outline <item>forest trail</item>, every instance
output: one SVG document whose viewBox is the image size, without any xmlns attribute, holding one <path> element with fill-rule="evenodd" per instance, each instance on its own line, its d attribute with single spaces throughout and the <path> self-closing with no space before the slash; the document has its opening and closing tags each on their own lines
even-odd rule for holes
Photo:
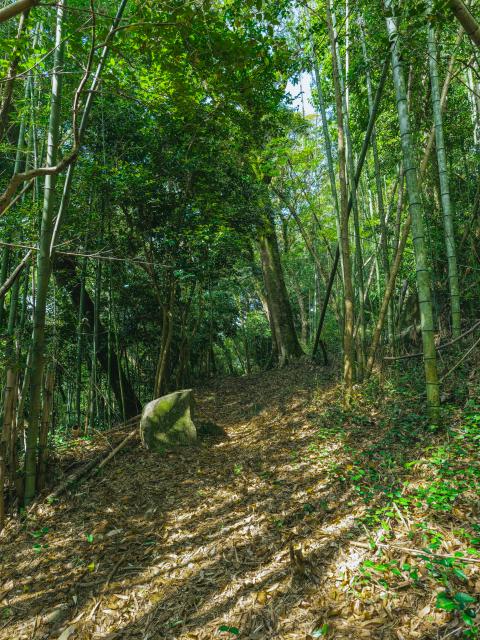
<svg viewBox="0 0 480 640">
<path fill-rule="evenodd" d="M 366 510 L 360 495 L 340 479 L 352 465 L 352 455 L 382 439 L 382 450 L 390 451 L 393 462 L 403 460 L 394 443 L 389 449 L 385 429 L 374 418 L 344 425 L 342 433 L 327 416 L 335 416 L 339 391 L 329 370 L 304 365 L 245 378 L 226 379 L 196 391 L 199 418 L 216 422 L 226 430 L 226 437 L 204 439 L 199 446 L 162 456 L 146 452 L 136 442 L 106 467 L 103 475 L 88 479 L 54 505 L 43 505 L 31 514 L 22 528 L 2 544 L 0 592 L 0 639 L 8 640 L 59 638 L 73 640 L 128 638 L 185 640 L 189 638 L 273 638 L 304 640 L 335 629 L 334 638 L 434 638 L 449 614 L 430 610 L 428 584 L 408 591 L 386 589 L 377 581 L 364 588 L 363 602 L 352 598 L 356 569 L 372 552 L 355 545 L 366 533 L 355 521 Z M 290 543 L 302 551 L 295 568 L 291 562 Z M 412 456 L 417 445 L 411 443 L 407 445 Z"/>
</svg>

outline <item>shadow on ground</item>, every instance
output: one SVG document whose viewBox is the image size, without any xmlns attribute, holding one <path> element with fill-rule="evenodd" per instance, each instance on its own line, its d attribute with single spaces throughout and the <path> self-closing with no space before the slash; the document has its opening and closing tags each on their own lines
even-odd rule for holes
<svg viewBox="0 0 480 640">
<path fill-rule="evenodd" d="M 352 544 L 364 533 L 357 520 L 365 510 L 365 499 L 345 479 L 357 456 L 366 451 L 374 460 L 376 448 L 391 448 L 391 471 L 399 474 L 405 458 L 427 444 L 392 436 L 389 425 L 348 424 L 319 439 L 319 410 L 339 401 L 331 371 L 303 366 L 241 379 L 226 379 L 197 391 L 201 423 L 218 425 L 222 430 L 201 440 L 198 447 L 153 456 L 136 444 L 105 469 L 105 474 L 88 480 L 60 502 L 39 508 L 14 538 L 6 540 L 2 549 L 0 600 L 0 638 L 12 640 L 58 638 L 70 628 L 69 640 L 128 638 L 183 640 L 190 638 L 236 637 L 265 639 L 274 638 L 303 640 L 327 623 L 337 638 L 399 639 L 395 629 L 403 611 L 384 607 L 380 590 L 372 590 L 371 600 L 379 606 L 377 619 L 362 618 L 362 605 L 352 605 L 348 595 L 355 589 L 355 571 L 366 553 Z M 380 498 L 372 497 L 370 507 Z"/>
</svg>

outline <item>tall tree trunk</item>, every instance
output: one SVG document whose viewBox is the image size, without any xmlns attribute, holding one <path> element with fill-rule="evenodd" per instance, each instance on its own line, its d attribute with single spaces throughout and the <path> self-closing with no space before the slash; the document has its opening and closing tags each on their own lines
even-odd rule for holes
<svg viewBox="0 0 480 640">
<path fill-rule="evenodd" d="M 14 446 L 14 439 L 12 433 L 14 429 L 14 422 L 15 406 L 17 391 L 17 376 L 16 357 L 14 343 L 14 337 L 16 321 L 20 281 L 18 278 L 13 286 L 10 302 L 9 315 L 5 353 L 6 367 L 6 383 L 3 400 L 3 410 L 2 429 L 0 435 L 0 530 L 3 528 L 5 514 L 4 499 L 5 483 L 7 479 L 7 468 L 8 474 L 11 478 L 15 470 L 9 469 L 9 463 L 14 459 L 12 455 L 12 446 Z"/>
<path fill-rule="evenodd" d="M 344 373 L 345 393 L 347 404 L 350 400 L 354 379 L 354 340 L 353 336 L 354 326 L 354 297 L 349 238 L 349 220 L 346 168 L 346 154 L 343 115 L 342 93 L 341 89 L 336 51 L 335 37 L 330 9 L 330 0 L 327 0 L 327 21 L 331 47 L 334 85 L 337 116 L 337 124 L 338 140 L 337 145 L 339 181 L 340 187 L 340 227 L 341 235 L 339 242 L 343 265 L 344 297 L 344 333 L 343 337 L 344 355 Z"/>
<path fill-rule="evenodd" d="M 46 476 L 48 460 L 48 434 L 52 424 L 53 400 L 53 392 L 55 379 L 53 366 L 49 365 L 45 370 L 42 415 L 39 436 L 38 474 L 38 490 L 42 490 L 46 484 Z"/>
<path fill-rule="evenodd" d="M 372 372 L 376 351 L 378 347 L 390 299 L 395 290 L 395 282 L 401 263 L 403 252 L 407 241 L 412 221 L 410 213 L 405 222 L 403 230 L 400 235 L 400 225 L 401 213 L 403 205 L 403 190 L 402 186 L 405 181 L 405 173 L 402 163 L 400 178 L 400 184 L 399 199 L 397 209 L 397 220 L 398 230 L 395 241 L 395 258 L 391 268 L 388 282 L 386 287 L 379 314 L 371 342 L 367 365 L 367 375 Z M 425 174 L 433 147 L 435 132 L 432 126 L 420 165 L 419 175 L 421 180 Z M 448 69 L 443 85 L 441 97 L 441 110 L 445 107 L 447 94 L 453 75 L 453 69 L 456 56 L 456 51 L 454 51 L 450 58 Z M 463 34 L 463 29 L 460 28 L 455 45 L 456 47 L 460 44 Z"/>
<path fill-rule="evenodd" d="M 94 312 L 93 338 L 92 343 L 93 348 L 91 374 L 91 389 L 89 413 L 89 425 L 92 430 L 95 418 L 98 417 L 98 386 L 97 363 L 97 356 L 99 345 L 99 325 L 100 313 L 101 291 L 102 265 L 101 260 L 97 260 L 95 268 Z M 103 227 L 100 233 L 100 246 L 102 246 L 103 236 Z"/>
<path fill-rule="evenodd" d="M 51 269 L 50 252 L 50 245 L 53 229 L 53 217 L 56 175 L 52 174 L 45 177 L 44 198 L 37 264 L 37 288 L 34 315 L 33 344 L 30 383 L 30 422 L 27 434 L 27 446 L 25 462 L 25 501 L 28 505 L 33 500 L 35 493 L 38 437 L 41 402 L 41 389 L 43 376 L 44 358 L 46 306 Z M 46 166 L 51 167 L 56 165 L 59 137 L 61 105 L 62 75 L 64 44 L 62 34 L 64 10 L 66 5 L 66 0 L 59 0 L 57 7 L 57 16 L 54 61 L 52 76 L 52 88 Z"/>
<path fill-rule="evenodd" d="M 154 398 L 160 397 L 165 389 L 167 384 L 166 377 L 167 367 L 170 354 L 170 350 L 173 334 L 173 311 L 175 296 L 175 284 L 173 281 L 170 285 L 169 303 L 163 306 L 162 331 L 162 337 L 155 379 L 154 390 Z"/>
<path fill-rule="evenodd" d="M 454 338 L 459 336 L 461 331 L 460 296 L 455 241 L 453 223 L 453 218 L 447 162 L 443 130 L 443 122 L 440 98 L 440 88 L 437 61 L 438 57 L 435 30 L 432 23 L 429 23 L 428 38 L 429 66 L 430 72 L 432 105 L 434 120 L 436 149 L 440 187 L 441 202 L 443 214 L 444 233 L 448 267 L 448 275 L 450 295 L 452 322 L 452 333 Z"/>
<path fill-rule="evenodd" d="M 466 78 L 469 91 L 469 100 L 471 107 L 471 115 L 473 130 L 473 138 L 475 146 L 480 146 L 480 97 L 478 94 L 480 83 L 476 85 L 471 67 L 468 67 L 466 71 Z"/>
<path fill-rule="evenodd" d="M 466 6 L 462 0 L 447 0 L 448 5 L 457 19 L 463 27 L 466 33 L 477 47 L 480 48 L 480 25 Z"/>
<path fill-rule="evenodd" d="M 388 58 L 386 58 L 383 66 L 382 73 L 376 92 L 373 107 L 373 111 L 369 119 L 362 147 L 359 156 L 355 176 L 355 182 L 358 186 L 364 164 L 365 159 L 370 143 L 371 135 L 380 104 L 388 72 Z M 327 309 L 335 278 L 336 273 L 340 259 L 340 247 L 337 245 L 333 265 L 330 274 L 324 300 L 321 311 L 312 352 L 312 356 L 315 356 L 320 340 Z M 352 201 L 350 197 L 347 207 L 348 216 L 352 206 Z"/>
<path fill-rule="evenodd" d="M 374 165 L 375 182 L 376 186 L 377 203 L 381 234 L 380 239 L 383 277 L 386 284 L 390 270 L 389 266 L 388 243 L 385 208 L 381 180 L 382 173 L 381 173 L 376 134 L 376 127 L 372 131 L 372 138 L 371 142 Z M 367 52 L 363 17 L 360 17 L 359 22 L 362 51 L 366 67 L 366 74 L 367 92 L 369 111 L 370 117 L 373 111 L 373 94 L 370 70 L 370 60 Z M 391 301 L 388 308 L 388 334 L 393 345 L 393 306 Z"/>
<path fill-rule="evenodd" d="M 9 266 L 10 254 L 10 247 L 4 246 L 2 253 L 2 259 L 0 269 L 0 285 L 2 288 L 7 279 L 8 270 Z M 4 322 L 5 307 L 4 306 L 4 296 L 2 296 L 0 300 L 0 329 Z"/>
<path fill-rule="evenodd" d="M 353 213 L 356 273 L 356 282 L 358 289 L 358 303 L 359 329 L 357 375 L 362 380 L 365 366 L 365 331 L 364 294 L 365 288 L 364 284 L 363 263 L 358 202 L 357 195 L 357 184 L 355 178 L 355 172 L 352 141 L 350 133 L 349 118 L 349 107 L 347 99 L 347 92 L 336 27 L 336 18 L 332 0 L 327 0 L 330 2 L 329 9 L 331 13 L 331 18 L 334 46 L 332 53 L 336 59 L 336 67 L 342 107 L 342 118 L 345 142 L 346 160 L 347 194 L 349 193 L 352 204 L 351 208 Z M 347 4 L 346 11 L 346 24 L 349 17 Z M 335 82 L 335 70 L 334 72 L 334 84 Z"/>
<path fill-rule="evenodd" d="M 85 284 L 87 263 L 87 259 L 84 257 L 80 280 L 80 292 L 77 325 L 77 346 L 76 369 L 75 401 L 76 409 L 76 428 L 80 430 L 82 421 L 81 410 L 82 372 L 84 336 L 85 330 L 84 325 L 85 321 L 84 317 L 85 303 Z"/>
<path fill-rule="evenodd" d="M 389 36 L 392 46 L 392 66 L 396 97 L 408 201 L 412 225 L 421 323 L 428 408 L 432 423 L 437 423 L 439 418 L 440 400 L 434 333 L 433 313 L 427 255 L 424 233 L 423 218 L 423 207 L 417 173 L 417 168 L 408 112 L 405 79 L 400 54 L 397 21 L 393 14 L 393 0 L 386 0 L 385 4 L 387 11 L 386 23 Z"/>
<path fill-rule="evenodd" d="M 315 81 L 319 103 L 325 151 L 326 154 L 332 200 L 335 213 L 335 220 L 337 232 L 337 238 L 341 237 L 340 226 L 340 217 L 337 192 L 335 170 L 333 160 L 330 135 L 323 93 L 320 74 L 316 58 L 315 48 L 314 51 L 314 63 L 313 65 Z M 340 263 L 342 278 L 343 276 L 343 267 L 341 255 L 340 256 Z"/>
<path fill-rule="evenodd" d="M 122 393 L 124 400 L 126 419 L 140 414 L 141 405 L 131 384 L 124 372 L 119 361 L 119 354 L 114 350 L 113 342 L 108 339 L 107 331 L 99 320 L 98 333 L 99 342 L 97 355 L 98 363 L 104 375 L 110 380 L 110 384 L 120 409 L 122 408 Z M 74 261 L 69 256 L 57 255 L 56 261 L 55 277 L 59 285 L 65 288 L 77 310 L 79 309 L 81 297 L 81 283 L 77 275 Z M 85 300 L 85 326 L 89 331 L 93 331 L 95 310 L 93 301 L 85 288 L 84 296 Z"/>
<path fill-rule="evenodd" d="M 303 353 L 296 334 L 291 307 L 285 283 L 276 234 L 272 221 L 268 219 L 259 235 L 260 255 L 269 310 L 270 322 L 273 329 L 272 339 L 277 350 L 279 366 L 283 366 L 289 362 L 300 357 Z"/>
<path fill-rule="evenodd" d="M 1 9 L 0 10 L 0 24 L 23 12 L 27 11 L 39 3 L 39 0 L 16 0 L 16 1 Z"/>
</svg>

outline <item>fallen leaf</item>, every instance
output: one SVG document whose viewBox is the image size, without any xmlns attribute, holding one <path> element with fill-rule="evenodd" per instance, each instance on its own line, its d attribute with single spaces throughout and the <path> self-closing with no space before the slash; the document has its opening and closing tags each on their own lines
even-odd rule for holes
<svg viewBox="0 0 480 640">
<path fill-rule="evenodd" d="M 59 640 L 68 640 L 75 631 L 76 629 L 76 625 L 71 625 L 65 629 L 61 634 L 58 639 Z"/>
</svg>

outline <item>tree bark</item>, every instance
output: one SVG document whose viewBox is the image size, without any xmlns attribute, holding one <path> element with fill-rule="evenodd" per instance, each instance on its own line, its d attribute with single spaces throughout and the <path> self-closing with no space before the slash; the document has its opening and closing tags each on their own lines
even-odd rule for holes
<svg viewBox="0 0 480 640">
<path fill-rule="evenodd" d="M 299 343 L 295 329 L 292 311 L 285 283 L 276 234 L 272 221 L 268 219 L 259 235 L 260 254 L 265 287 L 268 303 L 271 327 L 273 331 L 272 340 L 277 350 L 279 366 L 282 366 L 302 356 L 303 352 Z"/>
<path fill-rule="evenodd" d="M 17 0 L 17 1 L 1 9 L 0 10 L 0 24 L 14 17 L 23 12 L 27 11 L 39 3 L 39 0 Z"/>
<path fill-rule="evenodd" d="M 336 18 L 332 0 L 330 8 L 334 46 L 332 53 L 336 59 L 336 67 L 342 107 L 342 118 L 344 133 L 346 161 L 347 197 L 349 193 L 352 204 L 351 208 L 353 213 L 355 256 L 353 272 L 357 275 L 352 277 L 352 287 L 354 280 L 358 290 L 358 307 L 359 337 L 358 341 L 356 375 L 358 379 L 362 379 L 365 366 L 365 330 L 364 293 L 365 289 L 363 267 L 359 213 L 357 194 L 357 184 L 355 178 L 355 169 L 353 155 L 353 145 L 350 132 L 348 97 L 339 46 L 336 24 Z M 347 45 L 346 50 L 346 61 L 348 65 L 348 32 L 349 14 L 347 1 L 345 21 Z M 373 140 L 374 128 L 371 135 Z M 355 300 L 355 293 L 351 299 Z M 347 221 L 350 216 L 347 212 Z M 335 70 L 334 72 L 334 84 L 335 82 Z"/>
<path fill-rule="evenodd" d="M 464 29 L 466 33 L 477 47 L 480 48 L 480 25 L 471 13 L 462 0 L 447 0 L 447 4 Z"/>
</svg>

